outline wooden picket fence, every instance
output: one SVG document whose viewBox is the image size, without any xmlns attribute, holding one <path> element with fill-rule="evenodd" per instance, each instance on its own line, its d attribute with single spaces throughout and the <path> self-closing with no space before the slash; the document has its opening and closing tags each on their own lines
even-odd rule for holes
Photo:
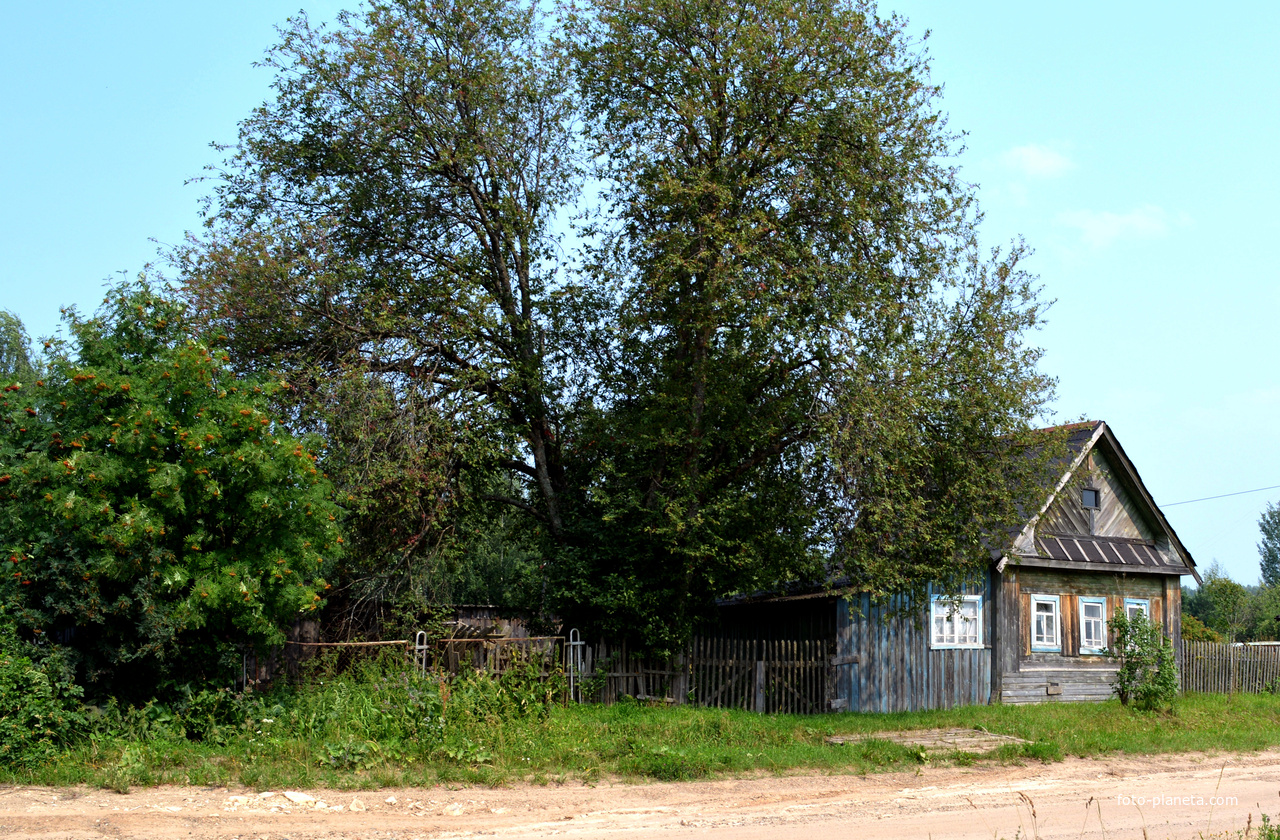
<svg viewBox="0 0 1280 840">
<path fill-rule="evenodd" d="M 610 705 L 625 696 L 672 703 L 684 703 L 689 689 L 688 657 L 683 654 L 664 659 L 642 657 L 631 650 L 626 643 L 612 644 L 602 641 L 584 646 L 580 676 L 581 682 L 581 699 Z"/>
<path fill-rule="evenodd" d="M 610 704 L 627 695 L 646 701 L 742 709 L 773 713 L 811 714 L 826 711 L 832 694 L 831 642 L 818 640 L 798 641 L 695 637 L 686 652 L 666 659 L 647 659 L 634 655 L 625 644 L 613 645 L 603 642 L 585 646 L 582 666 L 582 699 Z"/>
<path fill-rule="evenodd" d="M 832 692 L 829 642 L 822 640 L 774 640 L 695 638 L 691 646 L 690 666 L 692 682 L 692 701 L 698 705 L 725 708 L 740 708 L 762 712 L 810 714 L 826 711 Z"/>
<path fill-rule="evenodd" d="M 1238 645 L 1222 643 L 1183 641 L 1180 668 L 1182 690 L 1212 693 L 1260 693 L 1280 689 L 1280 646 Z"/>
</svg>

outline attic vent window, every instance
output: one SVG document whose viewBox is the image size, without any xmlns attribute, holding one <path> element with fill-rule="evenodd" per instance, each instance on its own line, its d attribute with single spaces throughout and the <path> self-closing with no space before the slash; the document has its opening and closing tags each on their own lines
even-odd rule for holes
<svg viewBox="0 0 1280 840">
<path fill-rule="evenodd" d="M 1087 488 L 1082 490 L 1082 506 L 1087 509 L 1093 509 L 1095 510 L 1100 508 L 1100 490 L 1093 488 Z"/>
</svg>

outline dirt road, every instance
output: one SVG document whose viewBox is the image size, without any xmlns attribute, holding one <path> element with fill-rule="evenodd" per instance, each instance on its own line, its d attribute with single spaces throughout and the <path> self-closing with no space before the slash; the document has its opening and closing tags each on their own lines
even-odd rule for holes
<svg viewBox="0 0 1280 840">
<path fill-rule="evenodd" d="M 922 767 L 920 772 L 865 776 L 790 776 L 675 784 L 524 785 L 502 789 L 401 789 L 354 793 L 323 790 L 257 793 L 245 790 L 163 787 L 122 795 L 91 789 L 0 788 L 0 837 L 12 839 L 148 838 L 152 840 L 275 840 L 457 838 L 482 835 L 503 838 L 712 838 L 793 838 L 802 833 L 804 840 L 924 838 L 1109 837 L 1197 838 L 1235 832 L 1263 813 L 1280 817 L 1280 750 L 1244 755 L 1185 755 L 971 768 Z"/>
</svg>

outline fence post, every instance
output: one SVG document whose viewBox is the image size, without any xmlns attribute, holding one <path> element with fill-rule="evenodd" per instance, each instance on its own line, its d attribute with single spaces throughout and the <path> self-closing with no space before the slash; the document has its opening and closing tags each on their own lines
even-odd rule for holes
<svg viewBox="0 0 1280 840">
<path fill-rule="evenodd" d="M 754 699 L 753 710 L 762 714 L 765 710 L 765 662 L 758 659 L 755 663 L 754 684 Z"/>
</svg>

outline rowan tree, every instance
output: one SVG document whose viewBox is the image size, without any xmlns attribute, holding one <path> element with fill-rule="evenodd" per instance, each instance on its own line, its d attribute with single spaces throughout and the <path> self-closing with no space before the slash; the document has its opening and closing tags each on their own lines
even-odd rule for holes
<svg viewBox="0 0 1280 840">
<path fill-rule="evenodd" d="M 215 676 L 242 648 L 279 643 L 289 622 L 318 610 L 327 587 L 322 573 L 339 553 L 338 511 L 308 443 L 287 433 L 269 410 L 271 395 L 287 383 L 233 374 L 224 350 L 192 339 L 183 306 L 141 283 L 114 288 L 97 317 L 83 318 L 72 309 L 64 315 L 71 338 L 46 344 L 44 378 L 26 387 L 11 385 L 5 390 L 0 440 L 0 539 L 5 569 L 0 588 L 7 612 L 28 637 L 64 644 L 76 650 L 87 685 L 133 696 L 154 691 L 159 681 Z"/>
</svg>

